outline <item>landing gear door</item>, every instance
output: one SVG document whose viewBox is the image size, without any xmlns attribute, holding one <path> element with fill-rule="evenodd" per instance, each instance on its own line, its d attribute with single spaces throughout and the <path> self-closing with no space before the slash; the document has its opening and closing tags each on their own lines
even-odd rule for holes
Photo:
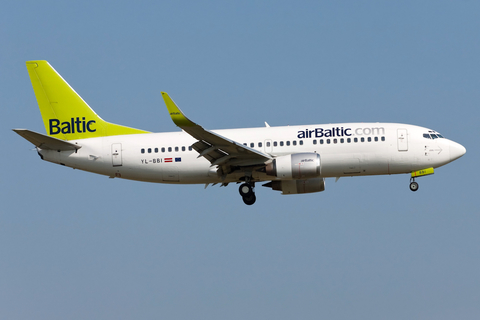
<svg viewBox="0 0 480 320">
<path fill-rule="evenodd" d="M 114 167 L 121 166 L 122 166 L 122 145 L 119 143 L 114 143 L 116 144 L 112 144 L 112 164 Z"/>
<path fill-rule="evenodd" d="M 398 129 L 397 132 L 397 139 L 398 151 L 408 151 L 408 140 L 407 129 Z"/>
</svg>

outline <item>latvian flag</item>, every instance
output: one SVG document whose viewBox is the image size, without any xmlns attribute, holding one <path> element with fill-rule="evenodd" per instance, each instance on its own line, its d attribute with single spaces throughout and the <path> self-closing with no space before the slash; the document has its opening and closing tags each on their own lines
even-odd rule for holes
<svg viewBox="0 0 480 320">
<path fill-rule="evenodd" d="M 164 162 L 166 163 L 173 162 L 172 159 L 173 158 L 164 158 Z"/>
</svg>

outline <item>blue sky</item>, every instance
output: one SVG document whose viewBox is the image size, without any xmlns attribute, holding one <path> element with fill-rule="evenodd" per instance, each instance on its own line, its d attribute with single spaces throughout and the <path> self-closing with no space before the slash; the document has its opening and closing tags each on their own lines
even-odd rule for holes
<svg viewBox="0 0 480 320">
<path fill-rule="evenodd" d="M 0 122 L 2 130 L 0 233 L 0 317 L 7 319 L 314 319 L 477 319 L 480 312 L 480 234 L 478 129 L 479 109 L 480 4 L 474 1 L 362 1 L 327 2 L 303 1 L 137 1 L 5 1 L 0 12 Z M 108 121 L 151 131 L 178 131 L 166 111 L 160 92 L 166 90 L 191 119 L 210 129 L 282 125 L 367 121 L 408 123 L 432 128 L 467 147 L 467 155 L 418 181 L 421 189 L 414 194 L 408 189 L 409 175 L 328 179 L 325 193 L 287 196 L 257 186 L 257 204 L 248 208 L 241 201 L 236 187 L 172 186 L 111 179 L 41 161 L 30 144 L 10 130 L 17 127 L 45 132 L 25 66 L 25 60 L 47 59 L 100 116 Z"/>
</svg>

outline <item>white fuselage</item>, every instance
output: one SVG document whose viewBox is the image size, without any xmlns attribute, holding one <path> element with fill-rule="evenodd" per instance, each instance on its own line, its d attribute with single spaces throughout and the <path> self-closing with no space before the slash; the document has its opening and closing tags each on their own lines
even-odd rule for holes
<svg viewBox="0 0 480 320">
<path fill-rule="evenodd" d="M 344 123 L 334 124 L 213 130 L 213 132 L 274 157 L 298 153 L 319 153 L 321 161 L 321 177 L 333 177 L 408 173 L 417 170 L 445 165 L 463 155 L 465 149 L 457 143 L 444 138 L 426 138 L 424 135 L 434 131 L 419 126 L 389 123 Z M 237 170 L 223 178 L 217 175 L 215 167 L 203 157 L 199 157 L 196 151 L 189 148 L 196 140 L 188 134 L 183 132 L 153 133 L 112 136 L 69 141 L 82 146 L 76 151 L 55 151 L 38 149 L 44 160 L 83 170 L 113 177 L 150 182 L 165 183 L 197 184 L 238 181 L 245 173 Z M 252 178 L 257 181 L 277 180 L 279 179 L 254 170 Z"/>
</svg>

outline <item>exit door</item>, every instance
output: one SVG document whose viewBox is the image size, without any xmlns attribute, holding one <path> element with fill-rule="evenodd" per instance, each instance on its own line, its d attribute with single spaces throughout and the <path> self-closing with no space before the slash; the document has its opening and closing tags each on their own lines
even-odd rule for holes
<svg viewBox="0 0 480 320">
<path fill-rule="evenodd" d="M 118 166 L 122 166 L 122 145 L 119 143 L 114 143 L 116 144 L 112 144 L 112 164 L 114 167 Z"/>
<path fill-rule="evenodd" d="M 407 129 L 398 129 L 397 132 L 397 137 L 398 151 L 408 151 L 408 140 Z"/>
</svg>

